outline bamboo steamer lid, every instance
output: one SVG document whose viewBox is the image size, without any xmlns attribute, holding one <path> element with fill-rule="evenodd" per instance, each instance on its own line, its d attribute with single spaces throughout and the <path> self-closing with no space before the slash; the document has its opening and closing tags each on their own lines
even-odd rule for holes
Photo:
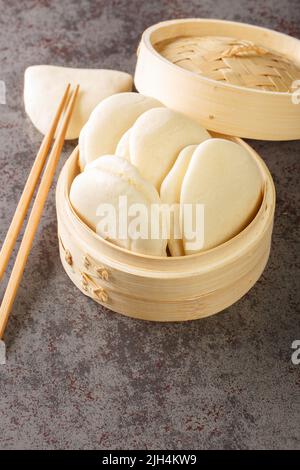
<svg viewBox="0 0 300 470">
<path fill-rule="evenodd" d="M 150 27 L 143 34 L 139 49 L 135 77 L 135 85 L 139 92 L 156 98 L 169 107 L 189 115 L 209 130 L 239 137 L 270 140 L 287 140 L 300 139 L 300 41 L 295 38 L 267 29 L 246 24 L 218 20 L 198 19 L 183 19 L 163 22 Z"/>
</svg>

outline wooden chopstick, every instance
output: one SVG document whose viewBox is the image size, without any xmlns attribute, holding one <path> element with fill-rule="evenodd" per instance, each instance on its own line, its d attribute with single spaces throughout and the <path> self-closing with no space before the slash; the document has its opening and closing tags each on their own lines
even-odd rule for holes
<svg viewBox="0 0 300 470">
<path fill-rule="evenodd" d="M 2 339 L 17 292 L 33 242 L 34 237 L 39 224 L 42 213 L 52 182 L 62 149 L 67 129 L 73 112 L 76 99 L 79 90 L 79 86 L 77 86 L 71 97 L 60 129 L 51 152 L 45 169 L 42 178 L 26 227 L 24 234 L 16 259 L 0 308 L 0 339 Z"/>
<path fill-rule="evenodd" d="M 50 128 L 49 132 L 45 135 L 29 175 L 22 194 L 11 223 L 1 249 L 0 254 L 0 282 L 6 269 L 12 252 L 21 229 L 31 201 L 42 171 L 56 131 L 59 121 L 65 107 L 68 97 L 70 88 L 70 84 L 68 84 Z"/>
</svg>

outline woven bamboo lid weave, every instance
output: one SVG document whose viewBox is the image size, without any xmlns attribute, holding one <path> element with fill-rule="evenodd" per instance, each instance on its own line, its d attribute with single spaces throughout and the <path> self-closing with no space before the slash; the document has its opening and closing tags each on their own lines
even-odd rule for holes
<svg viewBox="0 0 300 470">
<path fill-rule="evenodd" d="M 156 50 L 164 57 L 176 65 L 215 80 L 225 82 L 236 85 L 276 92 L 291 92 L 294 81 L 300 76 L 300 68 L 287 58 L 259 45 L 249 41 L 226 37 L 195 37 L 181 37 L 160 42 L 156 46 Z"/>
<path fill-rule="evenodd" d="M 238 137 L 268 140 L 289 140 L 300 139 L 300 41 L 290 36 L 268 29 L 247 24 L 213 19 L 192 18 L 161 22 L 148 28 L 143 34 L 139 47 L 135 76 L 135 86 L 140 93 L 156 98 L 169 107 L 190 116 L 211 131 Z"/>
</svg>

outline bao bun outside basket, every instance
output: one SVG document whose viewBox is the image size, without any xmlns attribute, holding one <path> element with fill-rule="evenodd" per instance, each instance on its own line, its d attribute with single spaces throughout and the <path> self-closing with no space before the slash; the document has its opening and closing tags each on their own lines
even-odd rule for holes
<svg viewBox="0 0 300 470">
<path fill-rule="evenodd" d="M 138 91 L 143 94 L 154 97 L 164 103 L 166 106 L 184 113 L 198 121 L 207 129 L 229 135 L 255 139 L 274 140 L 287 140 L 300 139 L 300 104 L 293 103 L 293 92 L 275 92 L 243 87 L 211 79 L 173 64 L 156 51 L 154 45 L 162 41 L 182 36 L 225 36 L 249 41 L 289 58 L 292 62 L 300 66 L 300 41 L 295 38 L 268 29 L 241 23 L 210 19 L 183 19 L 161 22 L 147 29 L 142 37 L 138 52 L 138 57 L 135 75 L 135 84 Z"/>
<path fill-rule="evenodd" d="M 64 166 L 59 178 L 56 197 L 60 254 L 63 265 L 69 277 L 82 292 L 113 311 L 136 318 L 155 321 L 180 321 L 196 319 L 214 314 L 228 307 L 244 295 L 255 283 L 263 271 L 269 257 L 275 205 L 275 191 L 272 178 L 265 164 L 255 151 L 239 138 L 229 138 L 246 148 L 259 167 L 264 181 L 262 203 L 257 215 L 245 229 L 229 241 L 213 249 L 198 254 L 187 256 L 170 258 L 151 257 L 133 253 L 118 247 L 100 237 L 82 222 L 71 206 L 69 198 L 70 187 L 75 176 L 79 173 L 78 160 L 79 152 L 77 147 Z"/>
</svg>

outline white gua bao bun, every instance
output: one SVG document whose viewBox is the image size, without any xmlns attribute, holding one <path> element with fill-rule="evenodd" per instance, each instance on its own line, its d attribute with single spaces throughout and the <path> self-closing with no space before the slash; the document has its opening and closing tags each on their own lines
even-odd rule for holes
<svg viewBox="0 0 300 470">
<path fill-rule="evenodd" d="M 172 256 L 188 255 L 216 247 L 238 234 L 253 218 L 259 207 L 262 195 L 262 179 L 258 166 L 245 149 L 239 145 L 230 141 L 218 138 L 212 138 L 206 130 L 186 116 L 162 106 L 157 100 L 135 93 L 123 93 L 109 97 L 97 106 L 80 135 L 80 166 L 86 170 L 74 179 L 71 191 L 71 201 L 78 213 L 87 224 L 97 232 L 97 221 L 96 210 L 100 203 L 110 203 L 117 207 L 118 196 L 127 195 L 127 206 L 137 203 L 145 204 L 149 213 L 151 203 L 178 204 L 182 208 L 187 204 L 192 204 L 194 216 L 197 203 L 204 206 L 204 245 L 192 248 L 184 230 L 187 225 L 195 229 L 195 220 L 189 222 L 184 211 L 183 232 L 181 227 L 180 211 L 170 212 L 171 217 L 169 251 Z M 126 240 L 104 234 L 98 230 L 99 235 L 108 237 L 113 243 L 135 252 L 157 256 L 166 256 L 166 240 L 137 239 L 132 232 Z M 165 214 L 152 221 L 162 232 L 162 225 L 166 225 Z"/>
<path fill-rule="evenodd" d="M 129 140 L 129 151 L 131 163 L 137 167 L 143 177 L 152 183 L 159 190 L 163 180 L 170 170 L 181 150 L 188 145 L 193 144 L 198 144 L 211 137 L 209 133 L 196 122 L 184 115 L 164 107 L 150 109 L 143 113 L 136 121 L 130 131 Z"/>
<path fill-rule="evenodd" d="M 191 145 L 184 148 L 179 154 L 172 168 L 163 181 L 160 190 L 160 195 L 162 203 L 171 205 L 176 204 L 180 204 L 181 189 L 183 180 L 190 162 L 193 154 L 197 147 L 197 145 Z M 170 238 L 168 244 L 169 249 L 172 256 L 184 256 L 184 251 L 182 237 L 180 226 L 180 212 L 173 212 L 174 222 L 170 224 Z M 176 227 L 177 234 L 173 233 Z"/>
<path fill-rule="evenodd" d="M 93 109 L 104 99 L 116 93 L 132 91 L 132 76 L 126 73 L 112 70 L 98 69 L 81 69 L 44 65 L 37 65 L 26 68 L 24 80 L 24 96 L 25 110 L 35 127 L 44 135 L 48 132 L 58 106 L 67 85 L 69 82 L 73 87 L 80 84 L 80 90 L 77 98 L 75 107 L 65 139 L 77 139 L 81 130 L 84 125 L 88 120 Z"/>
<path fill-rule="evenodd" d="M 201 143 L 194 152 L 183 180 L 180 200 L 181 204 L 195 204 L 199 203 L 204 205 L 204 244 L 201 250 L 187 249 L 188 240 L 183 236 L 184 253 L 188 255 L 203 250 L 211 249 L 225 242 L 236 235 L 247 226 L 255 215 L 261 202 L 262 194 L 262 178 L 258 166 L 244 148 L 233 142 L 218 138 L 214 138 Z"/>
<path fill-rule="evenodd" d="M 70 200 L 74 208 L 83 221 L 101 236 L 106 239 L 119 246 L 137 253 L 155 256 L 166 256 L 167 240 L 162 238 L 152 240 L 150 236 L 146 239 L 141 238 L 135 239 L 136 235 L 136 226 L 132 227 L 130 217 L 127 219 L 128 227 L 127 238 L 124 239 L 119 237 L 119 228 L 117 223 L 117 234 L 113 229 L 105 228 L 105 233 L 99 223 L 101 218 L 98 211 L 100 204 L 107 204 L 112 205 L 115 209 L 118 222 L 120 213 L 119 206 L 120 196 L 127 196 L 127 204 L 128 210 L 134 204 L 141 204 L 146 208 L 149 225 L 149 230 L 151 230 L 151 223 L 158 223 L 163 225 L 162 218 L 151 219 L 151 204 L 160 204 L 160 199 L 156 190 L 153 185 L 141 177 L 137 169 L 129 162 L 123 158 L 112 155 L 99 158 L 86 166 L 84 171 L 75 178 L 72 184 L 70 194 Z M 136 214 L 130 214 L 135 218 Z M 113 221 L 109 226 L 113 227 Z M 141 222 L 145 222 L 145 218 Z"/>
<path fill-rule="evenodd" d="M 126 159 L 129 161 L 130 161 L 130 137 L 131 129 L 132 128 L 128 129 L 122 137 L 117 146 L 115 154 Z"/>
<path fill-rule="evenodd" d="M 154 107 L 163 106 L 160 102 L 152 98 L 147 97 L 137 93 L 120 93 L 112 96 L 104 100 L 95 108 L 86 124 L 82 130 L 79 138 L 80 160 L 81 170 L 88 163 L 103 155 L 110 154 L 115 154 L 118 143 L 127 130 L 134 124 L 138 117 L 146 111 Z"/>
</svg>

